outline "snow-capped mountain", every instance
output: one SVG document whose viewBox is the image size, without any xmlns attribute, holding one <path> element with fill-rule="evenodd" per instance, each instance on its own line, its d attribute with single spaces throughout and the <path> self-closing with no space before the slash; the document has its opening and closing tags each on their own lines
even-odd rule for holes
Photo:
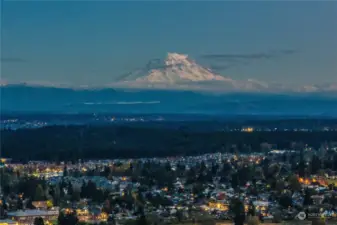
<svg viewBox="0 0 337 225">
<path fill-rule="evenodd" d="M 9 85 L 8 84 L 7 81 L 3 80 L 0 79 L 0 87 L 5 86 Z"/>
<path fill-rule="evenodd" d="M 335 83 L 331 82 L 333 83 L 328 83 L 312 85 L 308 85 L 301 87 L 297 89 L 296 90 L 296 91 L 301 92 L 336 92 L 337 90 L 337 83 Z"/>
<path fill-rule="evenodd" d="M 154 59 L 149 61 L 144 67 L 124 75 L 120 77 L 112 83 L 104 85 L 97 85 L 87 84 L 74 86 L 66 83 L 58 83 L 42 81 L 27 81 L 19 85 L 37 87 L 69 88 L 74 89 L 98 89 L 105 88 L 142 89 L 182 90 L 188 90 L 220 92 L 259 92 L 290 93 L 294 92 L 305 93 L 316 93 L 320 92 L 333 93 L 337 93 L 337 83 L 332 82 L 324 84 L 310 84 L 305 86 L 287 85 L 276 83 L 267 83 L 257 80 L 252 79 L 242 80 L 237 80 L 220 75 L 210 69 L 204 67 L 188 57 L 188 55 L 175 53 L 168 53 L 164 59 Z M 8 81 L 0 79 L 0 87 L 4 87 L 10 85 L 17 85 Z"/>
<path fill-rule="evenodd" d="M 189 81 L 193 82 L 208 81 L 219 80 L 223 81 L 232 80 L 218 75 L 213 74 L 210 70 L 202 67 L 192 60 L 186 55 L 179 54 L 175 53 L 168 53 L 167 57 L 163 61 L 159 59 L 150 61 L 144 69 L 134 72 L 137 74 L 131 73 L 130 77 L 126 77 L 126 79 L 136 77 L 135 81 L 139 82 L 160 83 L 176 83 Z"/>
<path fill-rule="evenodd" d="M 183 89 L 191 89 L 234 90 L 248 91 L 255 90 L 264 90 L 269 87 L 266 83 L 254 80 L 239 81 L 213 73 L 213 71 L 198 64 L 187 55 L 175 53 L 168 53 L 166 58 L 164 60 L 158 59 L 151 60 L 144 68 L 137 70 L 120 77 L 118 81 L 115 85 L 140 88 L 145 87 L 160 88 Z"/>
</svg>

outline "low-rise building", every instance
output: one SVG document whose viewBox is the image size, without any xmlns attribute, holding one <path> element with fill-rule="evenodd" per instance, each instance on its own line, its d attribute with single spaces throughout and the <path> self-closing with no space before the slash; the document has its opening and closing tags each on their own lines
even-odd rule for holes
<svg viewBox="0 0 337 225">
<path fill-rule="evenodd" d="M 7 219 L 3 219 L 5 220 L 0 220 L 0 225 L 18 225 L 18 223 L 16 221 Z"/>
<path fill-rule="evenodd" d="M 34 220 L 39 217 L 43 218 L 44 222 L 46 223 L 57 220 L 57 219 L 59 215 L 59 211 L 58 209 L 55 209 L 51 210 L 21 210 L 13 212 L 9 212 L 8 215 L 8 217 L 12 220 L 17 222 L 18 224 L 19 225 L 30 225 L 34 224 Z"/>
</svg>

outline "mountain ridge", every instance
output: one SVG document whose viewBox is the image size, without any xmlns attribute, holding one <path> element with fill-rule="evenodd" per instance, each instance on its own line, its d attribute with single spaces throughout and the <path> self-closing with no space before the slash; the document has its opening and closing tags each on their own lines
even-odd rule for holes
<svg viewBox="0 0 337 225">
<path fill-rule="evenodd" d="M 117 83 L 111 85 L 116 87 L 120 86 L 128 87 L 170 89 L 185 89 L 206 90 L 208 89 L 230 91 L 236 90 L 249 91 L 258 91 L 269 87 L 266 83 L 250 79 L 245 81 L 238 81 L 231 78 L 222 76 L 214 72 L 210 69 L 202 66 L 198 64 L 193 60 L 188 57 L 188 55 L 175 53 L 168 53 L 164 60 L 158 59 L 150 60 L 145 67 L 134 71 L 120 77 Z"/>
<path fill-rule="evenodd" d="M 112 88 L 116 89 L 143 90 L 183 90 L 203 92 L 226 93 L 235 92 L 264 93 L 329 93 L 333 94 L 337 93 L 337 83 L 332 82 L 323 84 L 306 85 L 297 87 L 292 87 L 276 83 L 269 83 L 253 79 L 241 80 L 237 80 L 220 75 L 208 68 L 202 66 L 185 54 L 173 53 L 167 53 L 166 58 L 162 59 L 158 58 L 150 60 L 144 67 L 130 72 L 119 77 L 113 82 L 102 85 L 89 85 L 87 84 L 74 86 L 66 83 L 58 83 L 39 81 L 33 81 L 20 83 L 16 84 L 0 80 L 0 87 L 18 85 L 38 87 L 68 88 L 78 90 L 98 90 Z"/>
</svg>

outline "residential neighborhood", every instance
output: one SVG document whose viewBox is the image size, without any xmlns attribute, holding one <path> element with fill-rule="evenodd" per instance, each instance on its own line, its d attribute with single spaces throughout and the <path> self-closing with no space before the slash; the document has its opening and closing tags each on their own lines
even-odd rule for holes
<svg viewBox="0 0 337 225">
<path fill-rule="evenodd" d="M 18 224 L 27 225 L 37 223 L 36 218 L 42 218 L 45 224 L 71 224 L 71 219 L 86 224 L 138 224 L 142 223 L 153 224 L 208 223 L 233 223 L 237 224 L 247 222 L 249 217 L 255 217 L 265 223 L 303 222 L 320 219 L 329 222 L 337 223 L 337 197 L 336 148 L 326 149 L 319 154 L 307 147 L 301 150 L 270 150 L 264 153 L 238 154 L 220 153 L 181 157 L 104 160 L 95 160 L 59 163 L 43 161 L 31 161 L 25 164 L 15 162 L 8 159 L 2 159 L 2 176 L 1 224 Z"/>
</svg>

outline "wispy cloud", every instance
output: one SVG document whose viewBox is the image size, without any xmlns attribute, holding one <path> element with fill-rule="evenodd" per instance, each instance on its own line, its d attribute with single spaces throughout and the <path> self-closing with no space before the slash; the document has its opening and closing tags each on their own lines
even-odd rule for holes
<svg viewBox="0 0 337 225">
<path fill-rule="evenodd" d="M 221 70 L 225 70 L 232 67 L 241 65 L 245 65 L 251 62 L 251 61 L 260 60 L 268 60 L 275 59 L 289 55 L 295 54 L 298 51 L 289 49 L 287 50 L 275 50 L 267 52 L 252 53 L 238 54 L 209 54 L 201 55 L 200 58 L 208 64 L 210 68 L 220 71 Z"/>
<path fill-rule="evenodd" d="M 296 53 L 296 51 L 294 50 L 280 50 L 276 51 L 272 51 L 264 53 L 258 53 L 238 54 L 208 54 L 200 56 L 204 59 L 217 60 L 224 60 L 235 61 L 239 60 L 256 59 L 269 59 L 278 57 L 286 55 L 290 55 Z"/>
<path fill-rule="evenodd" d="M 159 104 L 162 102 L 158 101 L 134 101 L 130 102 L 126 101 L 122 101 L 118 102 L 86 102 L 83 104 L 88 105 L 130 105 L 147 104 Z"/>
<path fill-rule="evenodd" d="M 21 63 L 26 62 L 26 60 L 22 58 L 16 57 L 1 57 L 1 63 Z"/>
<path fill-rule="evenodd" d="M 212 65 L 207 66 L 213 71 L 220 71 L 228 69 L 236 65 L 233 64 L 223 65 L 212 64 Z"/>
</svg>

